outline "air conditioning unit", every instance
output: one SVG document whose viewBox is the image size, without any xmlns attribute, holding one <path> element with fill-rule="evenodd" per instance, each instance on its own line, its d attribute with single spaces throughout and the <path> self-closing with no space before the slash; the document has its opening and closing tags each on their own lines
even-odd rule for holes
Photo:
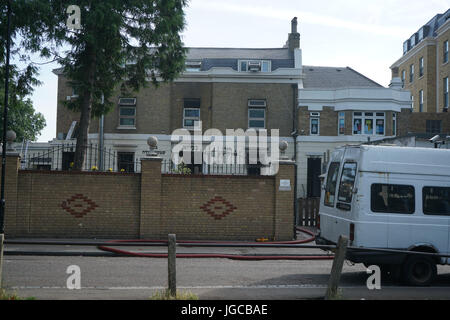
<svg viewBox="0 0 450 320">
<path fill-rule="evenodd" d="M 257 72 L 261 71 L 261 62 L 257 61 L 249 61 L 248 64 L 248 70 L 253 72 Z"/>
<path fill-rule="evenodd" d="M 202 62 L 200 61 L 186 61 L 185 65 L 186 67 L 186 69 L 201 69 Z"/>
<path fill-rule="evenodd" d="M 120 98 L 119 101 L 119 105 L 128 105 L 132 106 L 136 105 L 136 98 Z"/>
</svg>

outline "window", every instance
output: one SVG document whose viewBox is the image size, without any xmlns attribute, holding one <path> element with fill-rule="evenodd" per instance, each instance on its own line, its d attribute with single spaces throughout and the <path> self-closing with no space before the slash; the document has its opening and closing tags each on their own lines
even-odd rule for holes
<svg viewBox="0 0 450 320">
<path fill-rule="evenodd" d="M 410 77 L 409 82 L 412 83 L 414 79 L 414 64 L 411 64 L 410 67 Z"/>
<path fill-rule="evenodd" d="M 72 88 L 72 93 L 71 97 L 74 98 L 78 97 L 79 95 L 79 86 L 74 85 Z"/>
<path fill-rule="evenodd" d="M 402 84 L 403 88 L 405 86 L 406 74 L 406 70 L 402 70 L 401 81 L 402 79 Z"/>
<path fill-rule="evenodd" d="M 196 122 L 200 121 L 200 103 L 201 105 L 200 99 L 184 99 L 183 120 L 183 128 L 192 129 L 196 128 L 195 127 Z"/>
<path fill-rule="evenodd" d="M 196 72 L 201 71 L 202 62 L 200 61 L 186 61 L 185 64 L 185 70 L 188 72 Z"/>
<path fill-rule="evenodd" d="M 195 126 L 195 122 L 200 121 L 200 109 L 198 108 L 184 108 L 183 117 L 183 126 L 184 128 L 193 129 Z"/>
<path fill-rule="evenodd" d="M 419 93 L 419 112 L 423 112 L 423 102 L 424 104 L 423 90 L 420 90 Z"/>
<path fill-rule="evenodd" d="M 444 42 L 443 47 L 443 63 L 447 63 L 448 61 L 449 47 L 448 40 Z"/>
<path fill-rule="evenodd" d="M 339 170 L 340 164 L 339 162 L 332 162 L 330 165 L 328 174 L 327 175 L 327 180 L 325 188 L 325 192 L 324 203 L 326 206 L 330 206 L 333 207 L 335 202 L 336 189 Z"/>
<path fill-rule="evenodd" d="M 262 99 L 252 99 L 248 100 L 248 107 L 266 107 L 266 100 Z"/>
<path fill-rule="evenodd" d="M 357 135 L 361 134 L 368 135 L 385 135 L 385 112 L 353 112 L 353 134 Z"/>
<path fill-rule="evenodd" d="M 411 95 L 411 107 L 413 111 L 414 109 L 414 97 L 415 96 Z"/>
<path fill-rule="evenodd" d="M 429 215 L 443 215 L 450 216 L 450 187 L 425 187 L 422 189 L 423 209 L 424 214 Z"/>
<path fill-rule="evenodd" d="M 392 135 L 395 136 L 397 135 L 397 117 L 396 113 L 393 113 L 392 116 Z"/>
<path fill-rule="evenodd" d="M 118 168 L 119 172 L 123 170 L 126 172 L 133 173 L 134 171 L 134 153 L 132 152 L 119 152 L 117 153 L 118 161 Z"/>
<path fill-rule="evenodd" d="M 383 184 L 371 184 L 371 211 L 379 213 L 388 213 L 411 214 L 415 212 L 415 193 L 413 186 L 405 185 Z"/>
<path fill-rule="evenodd" d="M 441 120 L 426 120 L 426 133 L 431 134 L 440 134 L 441 132 Z"/>
<path fill-rule="evenodd" d="M 448 77 L 447 77 L 443 79 L 443 83 L 444 97 L 444 109 L 448 109 L 449 105 L 449 84 Z"/>
<path fill-rule="evenodd" d="M 409 40 L 406 40 L 403 44 L 403 54 L 406 54 L 409 49 Z"/>
<path fill-rule="evenodd" d="M 346 203 L 351 203 L 352 199 L 353 190 L 356 174 L 357 164 L 353 162 L 346 162 L 343 167 L 339 189 L 338 197 L 338 201 Z M 342 209 L 350 210 L 351 207 L 341 206 L 341 210 Z"/>
<path fill-rule="evenodd" d="M 319 135 L 320 131 L 320 113 L 318 112 L 311 112 L 310 115 L 310 135 Z"/>
<path fill-rule="evenodd" d="M 264 129 L 265 127 L 265 109 L 261 108 L 249 108 L 248 111 L 248 126 L 249 128 L 260 129 Z"/>
<path fill-rule="evenodd" d="M 338 117 L 338 134 L 340 135 L 344 135 L 345 133 L 345 112 L 339 112 Z"/>
<path fill-rule="evenodd" d="M 238 71 L 243 72 L 253 71 L 256 72 L 270 72 L 271 70 L 271 61 L 267 60 L 239 60 L 238 67 Z"/>
<path fill-rule="evenodd" d="M 134 128 L 136 124 L 136 99 L 134 98 L 120 98 L 119 101 L 119 126 L 123 127 L 127 127 Z"/>
<path fill-rule="evenodd" d="M 422 77 L 424 74 L 424 59 L 422 56 L 419 60 L 419 77 Z"/>
</svg>

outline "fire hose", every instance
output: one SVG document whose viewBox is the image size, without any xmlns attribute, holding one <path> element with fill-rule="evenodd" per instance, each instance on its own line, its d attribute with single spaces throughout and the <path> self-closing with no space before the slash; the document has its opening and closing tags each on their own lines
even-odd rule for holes
<svg viewBox="0 0 450 320">
<path fill-rule="evenodd" d="M 329 254 L 315 255 L 252 255 L 211 253 L 179 253 L 175 255 L 178 258 L 221 258 L 235 260 L 253 261 L 262 260 L 330 260 L 334 258 L 334 256 Z M 168 240 L 148 240 L 139 239 L 135 240 L 113 240 L 108 242 L 111 246 L 101 246 L 96 247 L 100 250 L 125 256 L 155 258 L 168 258 L 168 253 L 139 253 L 111 247 L 114 246 L 119 246 L 124 243 L 156 243 L 167 244 Z M 264 247 L 264 244 L 270 245 L 287 244 L 303 244 L 313 242 L 315 239 L 315 234 L 308 230 L 297 227 L 298 231 L 308 234 L 310 238 L 299 240 L 290 241 L 258 242 L 245 242 L 245 244 L 258 244 L 258 247 Z M 194 247 L 201 244 L 239 244 L 239 242 L 231 241 L 200 241 L 180 240 L 176 243 L 185 246 Z"/>
</svg>

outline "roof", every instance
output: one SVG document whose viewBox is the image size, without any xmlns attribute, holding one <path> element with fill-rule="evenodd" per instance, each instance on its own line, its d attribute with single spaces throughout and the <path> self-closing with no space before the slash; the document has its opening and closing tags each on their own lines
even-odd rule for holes
<svg viewBox="0 0 450 320">
<path fill-rule="evenodd" d="M 198 60 L 207 58 L 212 59 L 292 59 L 293 57 L 289 52 L 289 48 L 206 48 L 199 48 L 193 47 L 188 49 L 187 60 Z"/>
<path fill-rule="evenodd" d="M 288 48 L 209 48 L 207 47 L 203 48 L 193 47 L 191 48 L 186 48 L 188 51 L 186 56 L 186 60 L 193 60 L 202 61 L 202 71 L 206 71 L 214 67 L 228 67 L 237 70 L 238 68 L 238 59 L 272 60 L 272 70 L 275 70 L 279 68 L 294 68 L 294 59 Z M 63 68 L 53 69 L 53 72 L 58 75 L 63 73 Z"/>
<path fill-rule="evenodd" d="M 381 88 L 381 85 L 370 79 L 349 67 L 327 67 L 307 66 L 303 66 L 303 72 L 305 76 L 303 83 L 304 88 L 331 89 L 346 88 L 353 87 L 351 88 L 359 87 L 363 88 L 372 87 Z"/>
<path fill-rule="evenodd" d="M 434 36 L 436 36 L 436 32 L 442 25 L 446 23 L 449 18 L 450 20 L 450 9 L 448 9 L 445 13 L 439 14 L 438 14 L 435 16 L 426 24 L 423 26 L 429 26 L 431 29 L 433 37 Z"/>
<path fill-rule="evenodd" d="M 360 147 L 361 151 L 361 159 L 358 171 L 395 173 L 416 174 L 426 174 L 444 176 L 450 176 L 450 150 L 429 148 L 411 147 L 381 146 L 376 146 L 364 145 Z"/>
</svg>

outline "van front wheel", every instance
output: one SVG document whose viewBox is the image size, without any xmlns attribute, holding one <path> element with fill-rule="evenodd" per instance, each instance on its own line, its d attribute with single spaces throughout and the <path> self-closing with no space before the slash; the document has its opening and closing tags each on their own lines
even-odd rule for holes
<svg viewBox="0 0 450 320">
<path fill-rule="evenodd" d="M 437 275 L 437 267 L 435 262 L 432 258 L 423 256 L 412 255 L 405 261 L 403 269 L 404 274 L 403 274 L 407 284 L 414 286 L 429 286 L 434 280 Z"/>
</svg>

